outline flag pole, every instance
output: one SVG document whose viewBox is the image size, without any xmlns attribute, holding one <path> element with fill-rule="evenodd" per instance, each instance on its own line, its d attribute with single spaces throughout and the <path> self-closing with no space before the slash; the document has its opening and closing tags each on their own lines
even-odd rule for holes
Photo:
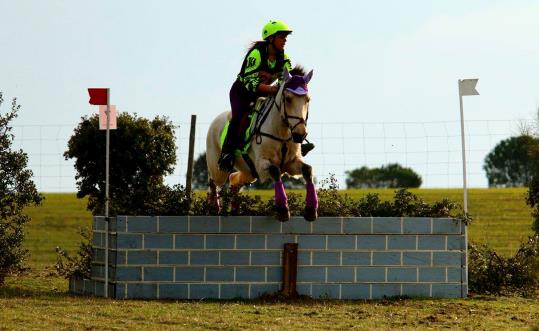
<svg viewBox="0 0 539 331">
<path fill-rule="evenodd" d="M 462 153 L 463 175 L 463 196 L 464 203 L 463 208 L 465 218 L 468 214 L 467 173 L 466 163 L 465 140 L 464 122 L 463 101 L 463 96 L 480 95 L 475 88 L 478 79 L 468 79 L 460 80 L 459 78 L 458 82 L 459 100 L 460 108 L 461 130 Z M 461 296 L 465 298 L 468 294 L 468 237 L 467 224 L 464 224 L 463 232 L 465 245 L 464 250 L 465 250 L 463 262 L 466 277 L 461 277 Z"/>
<path fill-rule="evenodd" d="M 105 223 L 106 227 L 105 236 L 105 266 L 104 275 L 105 279 L 104 290 L 104 297 L 108 299 L 108 273 L 109 265 L 108 267 L 109 247 L 109 227 L 110 223 L 109 218 L 109 159 L 110 137 L 110 88 L 107 88 L 107 97 L 106 120 L 106 158 L 105 181 Z"/>
<path fill-rule="evenodd" d="M 468 215 L 467 198 L 467 185 L 466 166 L 465 143 L 464 119 L 463 106 L 463 101 L 461 89 L 461 79 L 458 80 L 459 94 L 460 114 L 462 153 L 463 182 L 463 198 L 464 202 L 463 204 L 464 216 Z M 467 289 L 468 285 L 468 252 L 467 248 L 468 244 L 467 231 L 467 226 L 464 227 L 465 255 L 465 262 L 464 260 L 466 278 L 464 279 L 461 278 L 461 283 L 464 282 L 465 286 L 461 284 L 461 297 L 467 297 L 468 293 Z"/>
<path fill-rule="evenodd" d="M 465 138 L 464 123 L 463 104 L 463 100 L 461 90 L 461 81 L 459 78 L 458 82 L 459 86 L 459 92 L 460 114 L 461 133 L 462 155 L 463 179 L 463 198 L 464 202 L 463 203 L 464 212 L 467 216 L 468 212 L 468 206 L 467 201 L 468 203 L 467 190 L 466 160 L 465 147 Z"/>
</svg>

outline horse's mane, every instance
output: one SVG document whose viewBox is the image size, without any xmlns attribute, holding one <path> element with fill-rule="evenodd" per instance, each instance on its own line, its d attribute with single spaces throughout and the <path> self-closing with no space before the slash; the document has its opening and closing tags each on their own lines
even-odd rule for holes
<svg viewBox="0 0 539 331">
<path fill-rule="evenodd" d="M 299 65 L 295 65 L 293 69 L 291 69 L 289 73 L 290 73 L 291 76 L 298 75 L 304 76 L 306 73 L 306 72 L 303 66 Z"/>
</svg>

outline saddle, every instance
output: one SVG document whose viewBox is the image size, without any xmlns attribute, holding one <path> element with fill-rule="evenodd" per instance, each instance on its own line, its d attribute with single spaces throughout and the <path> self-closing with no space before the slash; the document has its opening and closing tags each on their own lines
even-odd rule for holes
<svg viewBox="0 0 539 331">
<path fill-rule="evenodd" d="M 234 153 L 239 156 L 243 154 L 247 154 L 251 145 L 251 141 L 254 134 L 255 128 L 257 123 L 257 119 L 268 110 L 271 105 L 270 98 L 264 97 L 259 97 L 256 102 L 252 103 L 252 108 L 250 112 L 247 116 L 247 121 L 248 125 L 240 125 L 240 137 L 244 137 L 238 143 L 238 145 Z M 220 136 L 220 146 L 222 147 L 228 132 L 230 122 L 228 119 L 224 126 Z"/>
</svg>

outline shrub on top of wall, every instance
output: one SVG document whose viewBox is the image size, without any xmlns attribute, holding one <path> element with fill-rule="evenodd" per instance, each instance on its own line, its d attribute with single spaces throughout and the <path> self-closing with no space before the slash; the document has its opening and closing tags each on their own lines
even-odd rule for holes
<svg viewBox="0 0 539 331">
<path fill-rule="evenodd" d="M 469 222 L 469 216 L 464 217 L 458 204 L 446 199 L 429 204 L 419 197 L 404 189 L 396 190 L 392 201 L 382 201 L 378 194 L 370 193 L 358 200 L 354 200 L 350 196 L 339 192 L 336 179 L 332 175 L 330 178 L 322 181 L 318 190 L 319 206 L 318 215 L 322 217 L 326 216 L 361 217 L 450 217 L 459 218 Z M 224 188 L 221 193 L 221 204 L 222 208 L 221 215 L 230 215 L 232 211 L 231 204 L 234 199 L 239 205 L 239 215 L 248 216 L 270 215 L 274 214 L 274 199 L 262 200 L 258 195 L 252 196 Z M 217 211 L 212 210 L 205 197 L 193 197 L 189 215 L 217 215 Z M 289 193 L 288 198 L 289 209 L 292 216 L 299 216 L 303 214 L 305 206 L 303 198 L 299 194 Z M 177 214 L 171 213 L 165 208 L 161 211 L 161 215 L 186 215 L 188 210 L 182 209 L 185 213 Z M 182 190 L 181 186 L 175 188 Z M 180 197 L 180 193 L 175 193 Z"/>
</svg>

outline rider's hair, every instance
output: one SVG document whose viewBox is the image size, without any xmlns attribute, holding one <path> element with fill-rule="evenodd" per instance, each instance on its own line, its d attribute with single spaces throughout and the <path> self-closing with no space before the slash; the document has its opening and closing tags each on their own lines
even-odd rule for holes
<svg viewBox="0 0 539 331">
<path fill-rule="evenodd" d="M 259 46 L 265 45 L 269 44 L 269 42 L 265 40 L 261 40 L 263 41 L 254 41 L 249 44 L 246 54 L 247 54 L 253 50 L 255 48 Z"/>
</svg>

